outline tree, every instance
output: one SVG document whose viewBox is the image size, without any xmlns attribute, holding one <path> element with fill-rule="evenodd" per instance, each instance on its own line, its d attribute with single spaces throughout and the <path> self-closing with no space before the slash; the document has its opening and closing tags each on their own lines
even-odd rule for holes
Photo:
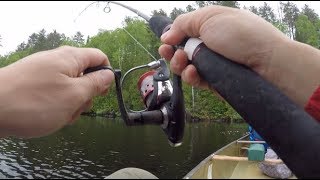
<svg viewBox="0 0 320 180">
<path fill-rule="evenodd" d="M 126 72 L 133 67 L 150 62 L 151 56 L 142 49 L 135 40 L 128 35 L 124 30 L 128 31 L 144 47 L 157 59 L 159 59 L 158 48 L 161 44 L 160 40 L 154 34 L 150 29 L 145 21 L 140 18 L 132 18 L 126 22 L 124 28 L 119 28 L 115 30 L 101 30 L 96 36 L 88 37 L 85 47 L 93 47 L 99 49 L 108 55 L 110 62 L 115 69 L 121 68 L 122 72 Z M 30 34 L 28 41 L 20 44 L 17 48 L 17 51 L 4 56 L 0 56 L 0 67 L 2 67 L 12 63 L 32 53 L 41 49 L 56 47 L 62 41 L 61 45 L 68 45 L 75 46 L 76 44 L 72 37 L 66 37 L 54 30 L 54 31 L 48 34 L 44 30 Z M 241 117 L 226 103 L 218 98 L 208 91 L 197 90 L 195 94 L 194 109 L 195 110 L 192 115 L 201 118 L 207 117 L 209 119 L 224 118 L 229 118 L 236 119 Z M 136 85 L 139 78 L 146 70 L 138 70 L 128 77 L 126 82 L 124 83 L 123 94 L 127 105 L 134 107 L 133 110 L 139 110 L 138 105 L 141 104 L 141 99 L 137 90 Z M 111 112 L 118 109 L 113 108 L 118 105 L 116 95 L 115 87 L 114 85 L 109 88 L 111 88 L 107 98 L 101 96 L 94 98 L 93 107 L 93 111 L 97 113 L 106 112 Z M 186 85 L 185 83 L 182 83 L 183 92 L 185 93 L 186 111 L 192 109 L 192 104 L 191 87 Z M 137 94 L 137 96 L 133 96 L 133 94 Z"/>
<path fill-rule="evenodd" d="M 29 36 L 28 40 L 27 47 L 31 47 L 35 46 L 36 43 L 38 39 L 38 34 L 37 33 L 33 33 Z"/>
<path fill-rule="evenodd" d="M 211 5 L 217 5 L 231 7 L 236 8 L 240 8 L 240 6 L 238 2 L 236 1 L 196 1 L 196 5 L 197 4 L 199 8 Z"/>
<path fill-rule="evenodd" d="M 178 9 L 175 7 L 170 14 L 170 17 L 173 21 L 174 20 L 180 15 L 186 12 L 184 10 L 180 8 Z"/>
<path fill-rule="evenodd" d="M 45 50 L 48 50 L 49 49 L 47 43 L 46 33 L 45 29 L 42 29 L 42 31 L 41 29 L 37 35 L 37 38 L 33 47 L 33 53 Z"/>
<path fill-rule="evenodd" d="M 87 37 L 86 44 L 88 44 L 90 40 L 90 36 L 88 35 Z"/>
<path fill-rule="evenodd" d="M 320 42 L 320 19 L 318 19 L 315 23 L 314 25 L 318 33 L 319 38 L 318 38 Z"/>
<path fill-rule="evenodd" d="M 297 20 L 295 24 L 296 26 L 296 40 L 300 42 L 308 44 L 317 48 L 319 47 L 319 37 L 317 31 L 315 27 L 312 23 L 308 18 L 307 16 L 302 14 L 303 15 L 299 15 Z"/>
<path fill-rule="evenodd" d="M 267 21 L 271 23 L 277 22 L 276 21 L 275 15 L 272 8 L 265 2 L 264 1 L 264 5 L 260 7 L 259 6 L 258 15 L 259 15 L 265 19 Z"/>
<path fill-rule="evenodd" d="M 84 37 L 84 34 L 83 36 L 79 30 L 77 33 L 76 31 L 76 33 L 73 37 L 72 39 L 76 44 L 79 48 L 81 46 L 84 45 L 84 41 L 85 41 L 83 37 Z"/>
<path fill-rule="evenodd" d="M 126 16 L 124 20 L 124 25 L 126 26 L 130 23 L 135 20 L 135 18 L 128 16 Z"/>
<path fill-rule="evenodd" d="M 319 15 L 316 13 L 315 13 L 314 9 L 309 8 L 309 7 L 306 3 L 302 9 L 302 10 L 301 14 L 306 15 L 308 17 L 309 21 L 310 21 L 314 24 L 316 23 L 319 18 Z"/>
<path fill-rule="evenodd" d="M 163 16 L 167 16 L 167 13 L 162 9 L 158 9 L 160 10 L 156 10 L 152 11 L 152 16 L 157 16 L 158 15 Z"/>
<path fill-rule="evenodd" d="M 193 6 L 189 5 L 186 7 L 186 12 L 192 12 L 192 11 L 196 10 Z"/>
<path fill-rule="evenodd" d="M 283 12 L 284 15 L 283 22 L 288 25 L 289 30 L 290 34 L 290 37 L 293 39 L 295 39 L 295 22 L 297 19 L 299 15 L 299 10 L 295 4 L 291 2 L 287 2 L 287 3 L 280 2 L 281 8 Z"/>
<path fill-rule="evenodd" d="M 273 25 L 285 34 L 287 35 L 291 34 L 289 32 L 288 26 L 286 24 L 282 23 L 278 20 L 277 21 L 273 23 Z"/>
<path fill-rule="evenodd" d="M 63 33 L 61 34 L 59 33 L 55 30 L 47 35 L 45 30 L 43 29 L 37 33 L 34 33 L 30 35 L 28 41 L 26 45 L 23 43 L 19 45 L 17 49 L 18 51 L 23 49 L 31 48 L 31 52 L 33 53 L 45 50 L 53 49 L 58 47 L 62 45 L 66 39 L 66 37 Z"/>
<path fill-rule="evenodd" d="M 57 33 L 57 32 L 55 29 L 54 31 L 47 35 L 47 48 L 49 49 L 53 49 L 59 47 L 65 39 L 65 35 L 63 34 Z"/>
<path fill-rule="evenodd" d="M 240 8 L 240 6 L 238 2 L 236 1 L 215 1 L 217 2 L 216 6 L 217 5 L 225 6 L 235 8 Z"/>
<path fill-rule="evenodd" d="M 24 42 L 22 43 L 17 46 L 16 52 L 23 51 L 26 49 L 27 49 L 27 44 Z"/>
<path fill-rule="evenodd" d="M 259 15 L 258 8 L 254 6 L 250 6 L 249 8 L 249 12 L 250 11 L 255 14 L 258 15 Z"/>
<path fill-rule="evenodd" d="M 196 1 L 197 6 L 200 8 L 210 5 L 209 2 L 209 1 Z M 212 1 L 210 1 L 210 2 L 211 2 Z"/>
</svg>

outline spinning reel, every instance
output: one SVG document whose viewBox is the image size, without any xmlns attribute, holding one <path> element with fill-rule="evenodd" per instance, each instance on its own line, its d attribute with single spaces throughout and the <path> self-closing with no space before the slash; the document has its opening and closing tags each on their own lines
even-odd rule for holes
<svg viewBox="0 0 320 180">
<path fill-rule="evenodd" d="M 170 145 L 174 147 L 180 146 L 183 138 L 185 122 L 185 112 L 184 99 L 182 89 L 181 77 L 174 74 L 172 80 L 170 80 L 170 72 L 164 59 L 161 59 L 145 65 L 135 67 L 131 69 L 122 77 L 120 69 L 113 70 L 110 66 L 106 66 L 90 68 L 85 71 L 84 74 L 103 69 L 108 69 L 114 72 L 116 85 L 117 97 L 120 112 L 122 118 L 128 126 L 132 126 L 150 124 L 161 125 L 162 130 L 166 133 Z M 146 108 L 145 110 L 139 111 L 134 111 L 127 109 L 123 100 L 122 87 L 124 81 L 128 74 L 143 68 L 149 68 L 150 70 L 143 74 L 140 78 L 137 84 L 142 99 Z"/>
</svg>

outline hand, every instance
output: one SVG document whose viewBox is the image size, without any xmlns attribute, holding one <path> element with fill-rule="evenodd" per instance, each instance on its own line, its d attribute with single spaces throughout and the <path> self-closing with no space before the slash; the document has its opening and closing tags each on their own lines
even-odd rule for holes
<svg viewBox="0 0 320 180">
<path fill-rule="evenodd" d="M 178 16 L 172 25 L 169 31 L 162 35 L 161 39 L 164 44 L 159 49 L 159 53 L 169 61 L 171 58 L 170 66 L 172 71 L 176 74 L 181 75 L 183 80 L 189 84 L 198 87 L 208 87 L 207 83 L 202 80 L 199 76 L 196 69 L 193 65 L 187 65 L 187 56 L 184 51 L 178 50 L 174 53 L 171 45 L 177 45 L 186 37 L 196 37 L 202 39 L 208 48 L 234 61 L 249 67 L 267 80 L 274 84 L 299 105 L 303 106 L 313 91 L 316 87 L 318 81 L 309 80 L 312 76 L 319 73 L 319 68 L 315 68 L 319 61 L 315 62 L 314 57 L 308 57 L 309 53 L 315 54 L 314 49 L 290 40 L 287 36 L 273 26 L 262 18 L 248 11 L 232 8 L 220 6 L 209 6 L 189 13 Z M 304 57 L 303 62 L 310 61 L 309 66 L 310 72 L 304 72 L 302 68 L 304 64 L 300 67 L 302 54 Z"/>
<path fill-rule="evenodd" d="M 53 50 L 40 52 L 24 58 L 6 67 L 0 69 L 0 80 L 1 84 L 0 93 L 0 131 L 2 136 L 37 137 L 48 135 L 73 122 L 79 117 L 82 112 L 91 107 L 92 99 L 95 96 L 105 94 L 110 86 L 114 78 L 113 72 L 107 70 L 103 70 L 95 72 L 82 76 L 82 72 L 89 67 L 104 65 L 110 65 L 107 56 L 98 49 L 68 47 L 64 46 Z"/>
</svg>

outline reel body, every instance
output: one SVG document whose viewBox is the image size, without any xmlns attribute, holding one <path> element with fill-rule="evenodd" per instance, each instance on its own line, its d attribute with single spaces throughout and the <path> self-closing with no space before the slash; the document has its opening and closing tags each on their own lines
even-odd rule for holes
<svg viewBox="0 0 320 180">
<path fill-rule="evenodd" d="M 149 124 L 160 125 L 162 129 L 168 137 L 169 143 L 171 146 L 176 147 L 181 145 L 183 137 L 185 124 L 185 109 L 184 98 L 182 90 L 182 86 L 181 77 L 174 74 L 171 81 L 170 78 L 170 71 L 164 59 L 161 59 L 142 66 L 136 67 L 131 69 L 122 77 L 120 69 L 113 70 L 110 66 L 102 66 L 90 68 L 87 69 L 84 74 L 103 69 L 108 69 L 114 72 L 116 87 L 118 104 L 122 119 L 124 120 L 127 126 L 132 126 Z M 127 109 L 123 100 L 122 85 L 127 75 L 135 70 L 148 67 L 152 70 L 145 73 L 141 76 L 137 84 L 142 99 L 145 105 L 146 109 L 141 111 L 134 111 Z"/>
</svg>

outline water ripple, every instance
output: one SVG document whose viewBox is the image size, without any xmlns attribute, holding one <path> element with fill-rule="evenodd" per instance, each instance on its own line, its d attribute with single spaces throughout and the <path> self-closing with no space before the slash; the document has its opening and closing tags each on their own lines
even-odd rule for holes
<svg viewBox="0 0 320 180">
<path fill-rule="evenodd" d="M 214 150 L 239 137 L 242 133 L 244 128 L 228 128 L 216 125 L 208 126 L 197 125 L 196 128 L 186 128 L 186 132 L 184 145 L 177 149 L 170 147 L 159 128 L 153 126 L 134 128 L 126 128 L 123 124 L 115 122 L 98 121 L 94 119 L 84 119 L 73 127 L 67 128 L 51 136 L 43 138 L 29 140 L 25 140 L 16 138 L 8 138 L 0 139 L 0 178 L 37 179 L 55 179 L 60 178 L 77 179 L 102 178 L 121 168 L 130 167 L 138 167 L 149 171 L 160 178 L 180 178 L 195 166 L 199 162 Z M 206 141 L 206 139 L 215 139 L 213 143 Z"/>
</svg>

